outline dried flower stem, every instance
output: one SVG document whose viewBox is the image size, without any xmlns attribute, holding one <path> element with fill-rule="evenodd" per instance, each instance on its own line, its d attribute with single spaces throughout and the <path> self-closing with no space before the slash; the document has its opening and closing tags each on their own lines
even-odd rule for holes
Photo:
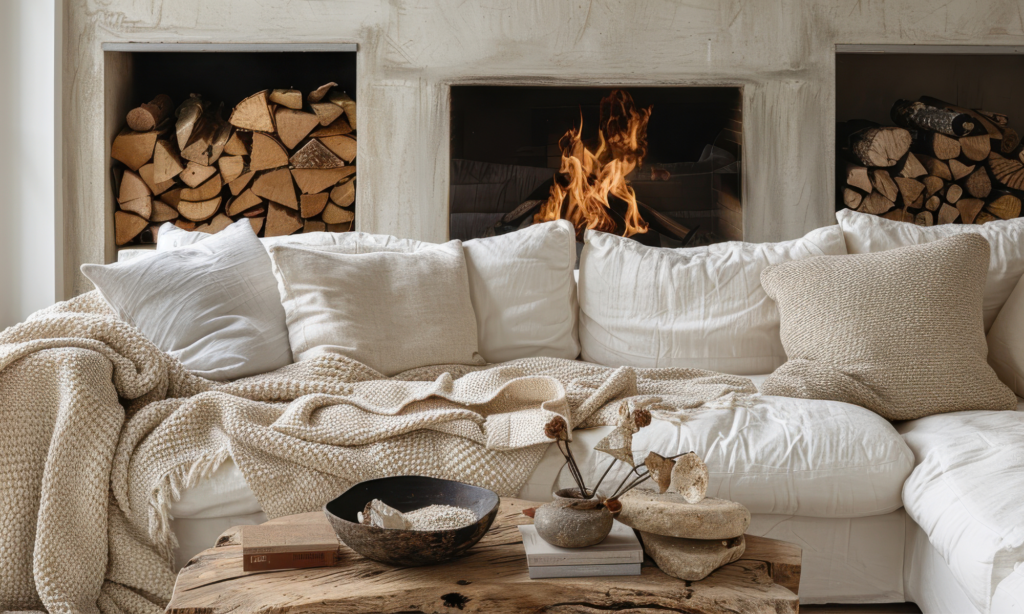
<svg viewBox="0 0 1024 614">
<path fill-rule="evenodd" d="M 572 454 L 568 441 L 566 441 L 564 450 L 561 445 L 563 440 L 559 440 L 557 443 L 559 450 L 565 458 L 571 474 L 582 496 L 586 498 L 590 496 L 586 488 L 579 468 Z"/>
</svg>

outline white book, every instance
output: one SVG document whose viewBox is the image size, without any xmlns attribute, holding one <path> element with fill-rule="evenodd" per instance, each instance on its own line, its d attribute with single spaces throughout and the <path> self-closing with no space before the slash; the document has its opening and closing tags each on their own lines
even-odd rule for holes
<svg viewBox="0 0 1024 614">
<path fill-rule="evenodd" d="M 529 568 L 529 577 L 533 579 L 579 577 L 614 576 L 641 576 L 641 563 L 626 563 L 624 564 L 578 565 L 537 566 Z"/>
<path fill-rule="evenodd" d="M 552 545 L 542 539 L 533 525 L 519 525 L 526 553 L 528 565 L 531 569 L 535 567 L 554 566 L 580 566 L 634 564 L 643 563 L 643 549 L 632 528 L 614 520 L 612 529 L 604 541 L 597 545 L 583 548 L 563 548 Z"/>
</svg>

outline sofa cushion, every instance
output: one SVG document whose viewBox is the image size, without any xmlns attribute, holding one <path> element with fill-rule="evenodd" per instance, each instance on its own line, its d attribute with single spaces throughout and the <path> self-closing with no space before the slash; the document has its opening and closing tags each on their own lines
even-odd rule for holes
<svg viewBox="0 0 1024 614">
<path fill-rule="evenodd" d="M 479 352 L 489 362 L 499 362 L 521 358 L 541 356 L 575 359 L 580 351 L 577 329 L 578 307 L 573 271 L 576 259 L 575 230 L 569 221 L 561 220 L 537 225 L 509 234 L 463 242 L 463 246 L 469 278 L 470 295 L 477 319 Z M 297 245 L 325 248 L 338 253 L 411 252 L 429 248 L 435 244 L 383 235 L 356 232 L 336 233 L 316 232 L 261 239 L 268 249 L 276 245 Z M 166 223 L 158 234 L 158 250 L 165 250 L 199 241 L 211 235 L 199 232 L 187 232 Z"/>
<path fill-rule="evenodd" d="M 388 376 L 423 366 L 441 364 L 484 364 L 478 353 L 476 321 L 470 299 L 465 259 L 460 241 L 453 241 L 409 253 L 381 252 L 362 254 L 344 254 L 292 244 L 271 245 L 269 251 L 283 304 L 293 356 L 298 361 L 329 353 L 340 354 L 356 360 Z"/>
<path fill-rule="evenodd" d="M 986 361 L 987 349 L 981 319 L 982 295 L 989 256 L 988 241 L 975 234 L 960 234 L 922 245 L 912 245 L 879 253 L 815 258 L 768 267 L 760 277 L 765 291 L 777 302 L 781 316 L 781 335 L 789 360 L 769 377 L 763 386 L 765 394 L 844 401 L 866 407 L 891 420 L 911 419 L 938 413 L 973 409 L 1000 410 L 1015 408 L 1015 394 L 1001 382 Z"/>
<path fill-rule="evenodd" d="M 930 542 L 941 554 L 957 581 L 980 612 L 989 612 L 993 595 L 998 585 L 1011 575 L 1016 565 L 1024 563 L 1024 404 L 1018 404 L 1017 411 L 1005 412 L 972 411 L 931 416 L 899 424 L 898 428 L 915 456 L 917 466 L 904 485 L 903 498 L 907 513 L 927 534 Z"/>
<path fill-rule="evenodd" d="M 889 422 L 862 407 L 838 402 L 760 396 L 748 407 L 697 410 L 682 424 L 657 419 L 633 436 L 634 457 L 640 462 L 651 450 L 666 456 L 695 451 L 703 457 L 710 471 L 707 496 L 739 501 L 754 514 L 782 514 L 812 517 L 847 518 L 885 514 L 900 508 L 903 483 L 913 468 L 913 455 Z M 611 458 L 602 453 L 583 451 L 589 485 L 608 467 Z M 618 484 L 629 469 L 619 462 L 606 479 L 601 489 Z"/>
<path fill-rule="evenodd" d="M 580 264 L 580 336 L 583 359 L 609 366 L 666 367 L 698 368 L 744 375 L 770 372 L 787 360 L 779 335 L 779 311 L 761 288 L 760 274 L 768 265 L 815 256 L 847 253 L 840 228 L 833 226 L 815 230 L 800 239 L 778 243 L 726 242 L 698 248 L 668 249 L 645 246 L 631 239 L 588 230 Z"/>
<path fill-rule="evenodd" d="M 878 216 L 843 209 L 836 214 L 845 237 L 847 250 L 851 254 L 878 252 L 905 246 L 921 244 L 956 235 L 970 233 L 981 235 L 990 243 L 990 255 L 984 292 L 983 313 L 985 331 L 989 330 L 1000 310 L 1024 272 L 1024 218 L 990 222 L 982 225 L 966 224 L 949 224 L 927 227 L 884 219 Z"/>
<path fill-rule="evenodd" d="M 82 271 L 96 286 L 122 319 L 134 325 L 159 348 L 169 353 L 198 374 L 213 380 L 233 379 L 272 371 L 292 362 L 285 318 L 269 258 L 246 219 L 231 225 L 207 242 L 171 252 L 149 252 L 150 256 L 109 265 L 82 265 Z"/>
</svg>

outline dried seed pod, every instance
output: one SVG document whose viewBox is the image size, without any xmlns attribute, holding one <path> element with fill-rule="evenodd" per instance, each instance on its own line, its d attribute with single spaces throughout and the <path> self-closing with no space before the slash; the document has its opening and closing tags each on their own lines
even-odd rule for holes
<svg viewBox="0 0 1024 614">
<path fill-rule="evenodd" d="M 647 426 L 651 423 L 651 415 L 649 410 L 645 408 L 641 408 L 633 411 L 633 421 L 637 428 L 643 428 Z"/>
<path fill-rule="evenodd" d="M 703 500 L 706 495 L 709 474 L 705 463 L 696 453 L 690 452 L 676 459 L 674 468 L 671 473 L 671 489 L 681 494 L 688 503 L 694 504 Z"/>
<path fill-rule="evenodd" d="M 632 420 L 628 420 L 626 424 L 620 425 L 594 446 L 594 450 L 603 452 L 635 468 L 632 450 L 632 436 L 635 431 L 633 428 Z"/>
<path fill-rule="evenodd" d="M 673 470 L 676 464 L 674 460 L 663 457 L 655 452 L 650 452 L 645 460 L 645 464 L 652 478 L 659 488 L 659 493 L 664 493 L 670 486 L 672 480 Z"/>
<path fill-rule="evenodd" d="M 544 433 L 546 437 L 556 440 L 568 440 L 568 429 L 566 421 L 560 416 L 555 416 L 544 426 Z"/>
<path fill-rule="evenodd" d="M 622 508 L 621 502 L 617 499 L 608 499 L 604 501 L 604 506 L 608 509 L 610 513 L 615 514 L 619 512 Z"/>
</svg>

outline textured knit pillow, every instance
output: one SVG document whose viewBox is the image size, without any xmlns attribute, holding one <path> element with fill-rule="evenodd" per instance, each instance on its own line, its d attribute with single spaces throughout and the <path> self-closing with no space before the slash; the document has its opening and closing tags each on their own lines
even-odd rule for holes
<svg viewBox="0 0 1024 614">
<path fill-rule="evenodd" d="M 982 304 L 990 247 L 983 236 L 966 234 L 871 254 L 812 258 L 769 267 L 761 274 L 762 287 L 778 304 L 781 316 L 781 338 L 789 359 L 764 382 L 761 392 L 771 395 L 841 401 L 863 406 L 891 420 L 912 419 L 939 413 L 966 410 L 1013 410 L 1017 404 L 1014 394 L 998 378 L 986 361 L 987 349 L 982 320 Z"/>
<path fill-rule="evenodd" d="M 989 352 L 988 361 L 1001 380 L 1019 396 L 1024 396 L 1024 279 L 1016 284 L 1017 285 L 1006 301 L 988 332 L 987 339 Z"/>
<path fill-rule="evenodd" d="M 347 254 L 290 244 L 271 245 L 269 251 L 285 312 L 292 353 L 296 361 L 328 353 L 340 354 L 356 360 L 388 376 L 413 368 L 441 364 L 484 364 L 478 352 L 477 326 L 469 291 L 466 263 L 460 241 L 451 241 L 411 253 L 381 252 L 362 254 Z"/>
<path fill-rule="evenodd" d="M 93 283 L 122 319 L 130 323 L 158 347 L 179 359 L 187 368 L 209 379 L 226 380 L 273 371 L 292 362 L 285 316 L 268 255 L 246 220 L 240 220 L 202 243 L 110 265 L 84 264 L 81 270 Z"/>
</svg>

